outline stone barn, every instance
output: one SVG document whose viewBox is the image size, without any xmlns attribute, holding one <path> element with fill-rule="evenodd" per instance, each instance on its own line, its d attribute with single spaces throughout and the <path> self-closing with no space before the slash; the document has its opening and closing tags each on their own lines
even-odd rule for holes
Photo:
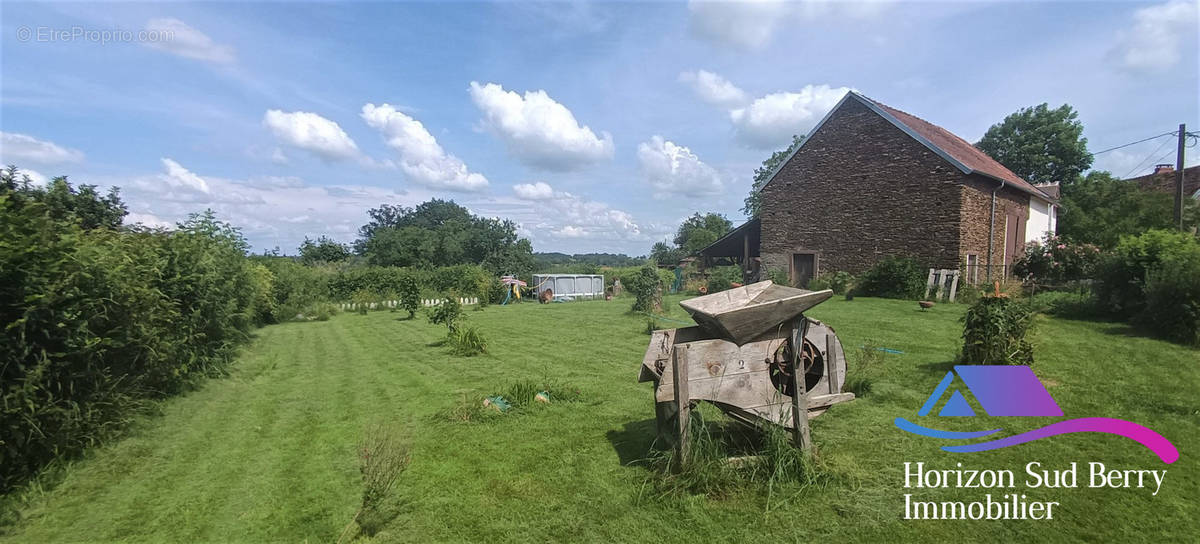
<svg viewBox="0 0 1200 544">
<path fill-rule="evenodd" d="M 761 215 L 699 253 L 710 259 L 725 257 L 745 264 L 759 256 L 766 270 L 786 270 L 793 285 L 802 286 L 819 273 L 842 271 L 859 274 L 886 256 L 914 256 L 924 267 L 964 269 L 968 283 L 1006 274 L 1024 244 L 1056 229 L 1056 196 L 1026 181 L 954 134 L 915 116 L 874 101 L 851 91 L 823 118 L 763 185 Z"/>
</svg>

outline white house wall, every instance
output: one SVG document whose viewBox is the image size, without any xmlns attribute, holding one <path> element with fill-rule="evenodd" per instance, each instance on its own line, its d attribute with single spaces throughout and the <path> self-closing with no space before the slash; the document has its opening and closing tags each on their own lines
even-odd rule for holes
<svg viewBox="0 0 1200 544">
<path fill-rule="evenodd" d="M 1029 207 L 1029 216 L 1027 221 L 1025 239 L 1026 243 L 1042 240 L 1048 233 L 1053 234 L 1056 229 L 1056 223 L 1057 219 L 1055 207 L 1049 202 L 1035 197 L 1031 197 Z"/>
</svg>

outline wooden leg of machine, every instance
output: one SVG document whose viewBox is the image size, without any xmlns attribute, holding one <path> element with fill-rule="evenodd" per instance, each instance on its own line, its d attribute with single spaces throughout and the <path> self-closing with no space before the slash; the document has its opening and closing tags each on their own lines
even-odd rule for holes
<svg viewBox="0 0 1200 544">
<path fill-rule="evenodd" d="M 793 321 L 791 334 L 792 358 L 791 362 L 792 368 L 791 376 L 793 381 L 792 410 L 794 435 L 793 439 L 796 446 L 806 453 L 811 452 L 811 441 L 808 417 L 808 408 L 805 371 L 801 358 L 803 343 L 807 328 L 807 320 L 802 314 Z"/>
<path fill-rule="evenodd" d="M 688 387 L 688 377 L 687 364 L 688 346 L 682 345 L 673 350 L 672 365 L 675 403 L 677 407 L 677 423 L 676 458 L 678 462 L 677 468 L 682 466 L 688 458 L 690 447 L 689 429 L 690 425 L 690 403 Z"/>
</svg>

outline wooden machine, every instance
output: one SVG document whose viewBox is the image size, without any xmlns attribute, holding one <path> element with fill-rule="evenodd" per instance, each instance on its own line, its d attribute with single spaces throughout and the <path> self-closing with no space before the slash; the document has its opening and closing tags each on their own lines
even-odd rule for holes
<svg viewBox="0 0 1200 544">
<path fill-rule="evenodd" d="M 686 449 L 689 412 L 697 401 L 709 402 L 737 421 L 749 424 L 769 422 L 794 430 L 797 446 L 808 449 L 808 418 L 823 414 L 831 405 L 854 399 L 854 394 L 841 392 L 847 374 L 844 350 L 832 327 L 802 314 L 832 296 L 831 290 L 809 291 L 762 282 L 682 301 L 681 305 L 700 326 L 655 331 L 641 365 L 639 382 L 653 381 L 659 434 Z"/>
</svg>

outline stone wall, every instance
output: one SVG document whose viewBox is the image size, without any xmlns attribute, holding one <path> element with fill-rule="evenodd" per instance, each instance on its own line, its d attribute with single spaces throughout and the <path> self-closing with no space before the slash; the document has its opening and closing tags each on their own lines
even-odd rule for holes
<svg viewBox="0 0 1200 544">
<path fill-rule="evenodd" d="M 892 255 L 911 255 L 927 267 L 958 268 L 965 238 L 958 227 L 964 218 L 961 206 L 968 176 L 853 98 L 847 100 L 763 190 L 761 254 L 768 269 L 789 270 L 792 253 L 816 252 L 818 272 L 846 271 L 859 274 L 884 257 Z M 986 220 L 983 237 L 986 244 Z"/>
<path fill-rule="evenodd" d="M 962 198 L 961 259 L 965 264 L 968 253 L 978 255 L 978 262 L 982 265 L 988 264 L 988 246 L 989 216 L 991 209 L 991 192 L 999 186 L 999 182 L 979 175 L 968 176 L 961 190 Z M 1028 218 L 1028 209 L 1029 195 L 1008 186 L 998 192 L 997 196 L 993 245 L 992 265 L 993 279 L 1008 270 L 1001 266 L 1012 262 L 1014 255 L 1005 256 L 1005 218 L 1010 215 L 1017 216 L 1022 228 Z M 1017 248 L 1024 246 L 1024 229 L 1018 232 Z M 981 282 L 986 278 L 986 268 L 982 268 L 977 276 Z"/>
</svg>

